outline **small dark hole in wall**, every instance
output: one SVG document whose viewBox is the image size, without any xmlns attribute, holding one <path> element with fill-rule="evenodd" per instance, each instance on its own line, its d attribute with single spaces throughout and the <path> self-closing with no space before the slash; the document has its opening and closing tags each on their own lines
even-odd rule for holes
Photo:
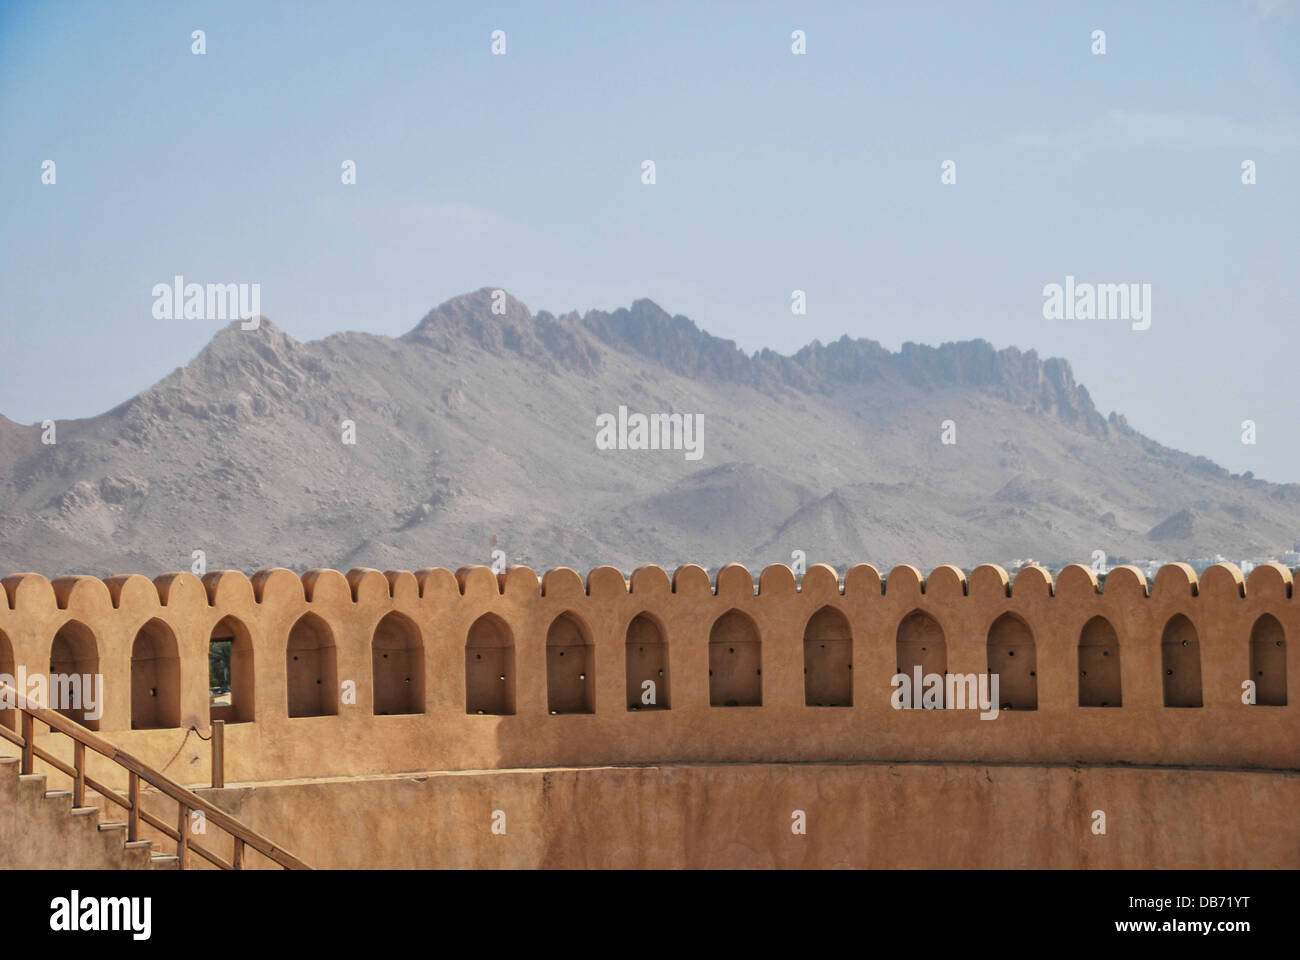
<svg viewBox="0 0 1300 960">
<path fill-rule="evenodd" d="M 734 647 L 730 648 L 729 649 L 729 653 L 734 654 L 735 650 L 734 651 Z"/>
<path fill-rule="evenodd" d="M 482 658 L 481 654 L 476 654 L 475 657 L 476 660 L 481 660 Z"/>
<path fill-rule="evenodd" d="M 1085 671 L 1081 671 L 1080 676 L 1084 678 L 1088 677 L 1087 676 L 1087 672 Z"/>
<path fill-rule="evenodd" d="M 1104 658 L 1109 656 L 1109 652 L 1104 650 L 1103 650 L 1102 654 Z"/>
<path fill-rule="evenodd" d="M 296 655 L 294 655 L 293 660 L 296 661 L 300 658 Z"/>
<path fill-rule="evenodd" d="M 1167 676 L 1173 676 L 1173 672 L 1174 673 L 1172 669 L 1168 669 L 1167 672 Z"/>
</svg>

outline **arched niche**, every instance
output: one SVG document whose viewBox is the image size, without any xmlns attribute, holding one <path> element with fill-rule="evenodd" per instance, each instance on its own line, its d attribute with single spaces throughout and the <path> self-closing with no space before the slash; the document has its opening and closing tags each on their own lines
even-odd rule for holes
<svg viewBox="0 0 1300 960">
<path fill-rule="evenodd" d="M 1122 707 L 1122 692 L 1119 643 L 1115 629 L 1105 617 L 1095 616 L 1083 626 L 1078 643 L 1078 704 L 1082 707 Z"/>
<path fill-rule="evenodd" d="M 806 706 L 851 707 L 853 702 L 852 665 L 852 638 L 849 622 L 842 612 L 831 606 L 824 606 L 810 618 L 804 632 L 804 672 L 805 702 Z"/>
<path fill-rule="evenodd" d="M 339 689 L 337 677 L 337 651 L 333 632 L 325 621 L 313 612 L 301 616 L 290 629 L 286 646 L 286 677 L 288 708 L 288 717 L 293 718 L 336 715 L 338 711 Z"/>
<path fill-rule="evenodd" d="M 1184 615 L 1178 614 L 1170 619 L 1164 629 L 1161 642 L 1164 703 L 1165 707 L 1202 707 L 1202 684 L 1200 651 L 1198 634 L 1192 622 Z"/>
<path fill-rule="evenodd" d="M 710 704 L 717 707 L 762 706 L 762 659 L 761 642 L 755 622 L 741 611 L 733 609 L 719 617 L 711 628 L 709 646 Z"/>
<path fill-rule="evenodd" d="M 897 672 L 906 676 L 910 685 L 915 688 L 918 678 L 922 684 L 926 682 L 925 678 L 933 675 L 944 679 L 938 690 L 938 708 L 944 708 L 947 668 L 945 635 L 939 623 L 927 613 L 917 610 L 909 614 L 900 622 L 896 635 L 896 650 Z"/>
<path fill-rule="evenodd" d="M 669 666 L 668 643 L 657 621 L 644 613 L 633 618 L 627 629 L 625 646 L 626 664 L 626 693 L 629 711 L 669 709 Z"/>
<path fill-rule="evenodd" d="M 423 641 L 418 627 L 409 617 L 397 612 L 391 612 L 381 619 L 375 629 L 372 639 L 372 664 L 373 712 L 377 715 L 421 714 L 425 712 L 425 677 Z"/>
<path fill-rule="evenodd" d="M 990 628 L 987 639 L 987 654 L 990 689 L 993 675 L 998 677 L 998 695 L 1001 710 L 1037 710 L 1036 647 L 1032 631 L 1024 620 L 1012 613 L 1005 613 L 996 619 Z"/>
<path fill-rule="evenodd" d="M 160 619 L 155 618 L 144 624 L 137 633 L 132 645 L 131 666 L 131 728 L 136 729 L 174 728 L 180 726 L 180 662 L 176 637 L 170 627 Z"/>
<path fill-rule="evenodd" d="M 1285 631 L 1279 621 L 1270 614 L 1263 614 L 1256 621 L 1252 628 L 1250 639 L 1250 678 L 1255 684 L 1255 704 L 1265 706 L 1285 706 L 1287 702 L 1287 675 Z"/>
<path fill-rule="evenodd" d="M 547 675 L 548 711 L 553 715 L 594 713 L 595 684 L 594 679 L 594 651 L 587 630 L 574 615 L 566 612 L 555 618 L 547 632 Z"/>
<path fill-rule="evenodd" d="M 56 632 L 51 645 L 48 695 L 48 705 L 54 710 L 92 730 L 98 730 L 103 706 L 103 691 L 99 679 L 99 656 L 96 636 L 86 625 L 74 620 L 66 623 Z"/>
<path fill-rule="evenodd" d="M 469 629 L 465 648 L 466 668 L 466 709 L 468 714 L 511 715 L 515 714 L 515 654 L 513 637 L 506 623 L 498 616 L 488 613 L 478 618 Z"/>
</svg>

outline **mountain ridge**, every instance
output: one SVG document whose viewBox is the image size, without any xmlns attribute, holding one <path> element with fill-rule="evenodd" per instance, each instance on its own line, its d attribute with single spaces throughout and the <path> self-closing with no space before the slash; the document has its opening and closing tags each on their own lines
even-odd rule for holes
<svg viewBox="0 0 1300 960">
<path fill-rule="evenodd" d="M 1300 486 L 1236 477 L 1207 459 L 1165 447 L 1132 429 L 1118 412 L 1103 417 L 1065 360 L 975 340 L 889 350 L 865 337 L 812 342 L 789 356 L 764 349 L 750 353 L 644 298 L 618 310 L 535 314 L 518 299 L 484 288 L 444 301 L 398 338 L 349 330 L 301 343 L 266 318 L 251 332 L 235 322 L 218 331 L 191 361 L 102 415 L 57 423 L 57 444 L 41 444 L 40 429 L 0 419 L 0 563 L 14 569 L 43 565 L 49 573 L 184 569 L 197 549 L 215 566 L 418 566 L 489 561 L 494 540 L 514 559 L 548 567 L 673 561 L 779 563 L 801 548 L 812 561 L 937 564 L 1013 559 L 1089 560 L 1094 550 L 1137 559 L 1177 550 L 1246 556 L 1290 550 L 1300 527 Z M 623 404 L 634 410 L 700 413 L 708 423 L 704 461 L 687 463 L 679 452 L 594 449 L 594 416 Z M 942 443 L 941 424 L 954 421 L 956 444 Z M 357 443 L 345 444 L 344 422 L 352 423 Z"/>
</svg>

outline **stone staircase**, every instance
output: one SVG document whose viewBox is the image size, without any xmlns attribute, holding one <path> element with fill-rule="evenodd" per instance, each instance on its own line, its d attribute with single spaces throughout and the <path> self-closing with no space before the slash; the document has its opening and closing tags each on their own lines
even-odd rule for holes
<svg viewBox="0 0 1300 960">
<path fill-rule="evenodd" d="M 71 791 L 47 789 L 46 776 L 42 774 L 20 774 L 20 757 L 0 756 L 0 859 L 0 866 L 15 869 L 177 869 L 180 860 L 175 855 L 154 853 L 151 840 L 127 841 L 126 822 L 102 821 L 100 808 L 92 806 L 74 807 Z"/>
<path fill-rule="evenodd" d="M 139 867 L 183 870 L 200 859 L 222 870 L 242 870 L 248 848 L 285 869 L 312 869 L 307 864 L 203 798 L 60 712 L 51 710 L 0 680 L 0 696 L 15 704 L 21 732 L 0 721 L 0 738 L 21 749 L 19 758 L 6 758 L 0 776 L 0 867 L 114 869 Z M 127 774 L 127 796 L 88 775 L 87 752 L 108 759 Z M 72 740 L 72 764 L 35 742 L 38 722 Z M 141 792 L 146 786 L 177 807 L 170 825 L 143 807 Z M 127 822 L 100 821 L 99 808 L 86 805 L 87 790 L 125 810 Z M 69 777 L 73 791 L 48 790 L 46 778 L 33 768 L 38 761 Z M 175 842 L 174 855 L 156 854 L 140 832 L 147 829 Z M 206 834 L 210 825 L 231 841 L 229 861 L 213 849 Z M 202 816 L 205 830 L 191 830 L 191 814 Z M 84 831 L 84 846 L 77 848 L 77 830 Z M 197 832 L 204 836 L 203 842 L 191 834 Z"/>
</svg>

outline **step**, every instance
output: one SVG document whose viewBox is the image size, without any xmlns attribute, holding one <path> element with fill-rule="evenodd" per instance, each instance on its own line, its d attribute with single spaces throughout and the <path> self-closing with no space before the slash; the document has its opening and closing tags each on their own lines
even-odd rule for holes
<svg viewBox="0 0 1300 960">
<path fill-rule="evenodd" d="M 138 840 L 134 841 L 125 841 L 123 844 L 124 849 L 128 850 L 139 849 L 148 849 L 152 847 L 152 841 L 148 840 Z"/>
<path fill-rule="evenodd" d="M 125 830 L 127 826 L 126 822 L 118 822 L 108 821 L 106 822 L 101 822 L 97 824 L 98 830 L 102 831 Z"/>
<path fill-rule="evenodd" d="M 97 815 L 99 812 L 99 808 L 91 806 L 84 806 L 82 807 L 75 807 L 70 811 L 72 816 L 80 816 L 89 817 L 92 815 Z"/>
<path fill-rule="evenodd" d="M 44 795 L 46 799 L 56 799 L 73 796 L 72 795 L 71 791 L 57 790 L 47 790 Z"/>
<path fill-rule="evenodd" d="M 152 855 L 150 862 L 153 869 L 168 869 L 179 870 L 180 864 L 179 856 L 171 855 Z"/>
</svg>

